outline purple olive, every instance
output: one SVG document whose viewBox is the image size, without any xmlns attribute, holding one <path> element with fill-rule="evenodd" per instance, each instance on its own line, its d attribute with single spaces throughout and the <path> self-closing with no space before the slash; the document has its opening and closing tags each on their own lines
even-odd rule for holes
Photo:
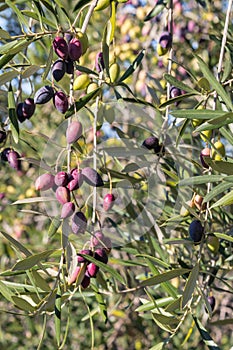
<svg viewBox="0 0 233 350">
<path fill-rule="evenodd" d="M 101 231 L 97 231 L 93 234 L 95 235 L 91 237 L 91 245 L 94 247 L 101 246 L 105 236 L 104 235 Z"/>
<path fill-rule="evenodd" d="M 30 119 L 34 113 L 35 109 L 35 105 L 34 100 L 33 98 L 27 98 L 23 103 L 22 107 L 22 111 L 23 115 L 26 119 Z"/>
<path fill-rule="evenodd" d="M 1 130 L 0 131 L 0 144 L 4 142 L 6 139 L 7 135 L 5 131 Z"/>
<path fill-rule="evenodd" d="M 65 62 L 65 67 L 67 75 L 68 74 L 73 74 L 74 72 L 74 64 L 72 60 L 68 58 Z"/>
<path fill-rule="evenodd" d="M 216 301 L 214 296 L 209 296 L 207 299 L 211 307 L 212 312 L 214 310 Z"/>
<path fill-rule="evenodd" d="M 201 240 L 203 236 L 204 232 L 204 228 L 199 220 L 196 220 L 192 221 L 189 227 L 189 233 L 190 237 L 195 243 L 199 243 Z"/>
<path fill-rule="evenodd" d="M 81 283 L 81 285 L 85 290 L 90 284 L 90 277 L 85 274 Z"/>
<path fill-rule="evenodd" d="M 93 263 L 91 263 L 87 265 L 87 268 L 86 275 L 91 278 L 95 278 L 99 270 L 99 267 Z"/>
<path fill-rule="evenodd" d="M 72 225 L 72 231 L 74 234 L 85 233 L 87 225 L 87 220 L 85 216 L 82 212 L 78 211 L 80 212 L 76 212 L 72 218 L 72 222 L 71 227 Z"/>
<path fill-rule="evenodd" d="M 34 102 L 37 104 L 44 104 L 51 100 L 53 98 L 54 94 L 54 89 L 50 86 L 43 86 L 36 92 L 34 98 Z"/>
<path fill-rule="evenodd" d="M 67 143 L 71 144 L 75 142 L 81 137 L 83 129 L 81 123 L 77 121 L 72 121 L 68 126 L 66 132 L 66 137 Z"/>
<path fill-rule="evenodd" d="M 66 64 L 64 60 L 60 59 L 59 59 L 55 61 L 52 67 L 52 73 L 53 77 L 57 82 L 61 80 L 63 77 L 66 71 Z"/>
<path fill-rule="evenodd" d="M 19 159 L 20 157 L 19 153 L 13 150 L 10 150 L 8 154 L 7 159 L 8 162 L 11 167 L 17 170 L 21 170 L 21 160 Z"/>
<path fill-rule="evenodd" d="M 105 263 L 103 264 L 107 264 L 108 260 L 108 256 L 105 250 L 106 249 L 100 248 L 96 249 L 96 250 L 94 254 L 94 258 L 99 261 Z"/>
<path fill-rule="evenodd" d="M 60 58 L 64 59 L 64 60 L 68 58 L 68 46 L 66 40 L 62 37 L 55 37 L 53 41 L 53 48 L 55 52 Z"/>
<path fill-rule="evenodd" d="M 61 204 L 66 204 L 64 203 L 70 202 L 70 192 L 68 188 L 67 190 L 67 188 L 63 186 L 59 186 L 56 190 L 55 194 L 57 199 Z"/>
<path fill-rule="evenodd" d="M 170 49 L 172 45 L 172 37 L 171 33 L 167 32 L 166 32 L 162 33 L 162 34 L 159 39 L 159 44 L 160 44 L 162 48 L 166 49 Z"/>
<path fill-rule="evenodd" d="M 63 204 L 61 212 L 61 219 L 65 219 L 73 215 L 74 211 L 75 211 L 75 207 L 74 203 L 70 202 L 67 202 Z"/>
<path fill-rule="evenodd" d="M 68 174 L 66 172 L 62 171 L 61 171 L 57 173 L 54 178 L 54 181 L 57 186 L 66 186 L 68 183 Z"/>
<path fill-rule="evenodd" d="M 73 171 L 71 171 L 69 182 L 67 186 L 71 192 L 72 191 L 77 190 L 79 188 L 80 188 L 83 183 L 83 176 L 81 172 L 77 169 L 73 169 Z"/>
<path fill-rule="evenodd" d="M 35 186 L 36 190 L 39 190 L 44 191 L 50 189 L 54 186 L 54 175 L 53 175 L 49 173 L 46 173 L 41 175 L 36 179 Z"/>
<path fill-rule="evenodd" d="M 22 102 L 18 104 L 16 108 L 16 114 L 18 119 L 20 123 L 24 122 L 26 119 L 25 115 L 24 117 L 23 108 L 23 102 Z"/>
<path fill-rule="evenodd" d="M 115 202 L 115 196 L 113 194 L 109 193 L 107 194 L 106 194 L 103 200 L 103 208 L 106 212 L 107 211 L 111 210 Z"/>
<path fill-rule="evenodd" d="M 88 184 L 94 187 L 99 187 L 104 185 L 103 181 L 101 177 L 97 171 L 92 168 L 88 167 L 86 167 L 82 169 L 82 174 L 84 178 L 84 181 Z"/>
<path fill-rule="evenodd" d="M 87 259 L 83 257 L 79 255 L 79 254 L 83 254 L 88 255 L 92 257 L 93 255 L 93 251 L 89 249 L 85 249 L 81 250 L 78 254 L 78 259 L 78 263 L 81 263 L 88 262 L 88 260 L 85 260 Z"/>
<path fill-rule="evenodd" d="M 99 73 L 104 70 L 105 66 L 103 56 L 103 52 L 99 52 L 96 56 L 95 65 L 95 67 L 98 73 Z"/>
<path fill-rule="evenodd" d="M 4 161 L 8 161 L 8 155 L 11 150 L 11 148 L 7 147 L 9 148 L 5 148 L 1 153 L 1 160 Z"/>
<path fill-rule="evenodd" d="M 205 168 L 209 168 L 209 165 L 205 162 L 205 158 L 210 159 L 210 155 L 211 151 L 210 148 L 207 147 L 205 148 L 201 151 L 200 158 L 202 165 Z"/>
<path fill-rule="evenodd" d="M 148 149 L 149 150 L 153 150 L 154 148 L 158 148 L 159 146 L 159 141 L 157 137 L 151 136 L 149 137 L 143 141 L 142 146 Z"/>
<path fill-rule="evenodd" d="M 54 105 L 56 109 L 60 112 L 64 114 L 67 111 L 69 103 L 68 104 L 68 99 L 66 95 L 63 91 L 59 91 L 57 92 L 56 92 L 53 98 Z"/>
<path fill-rule="evenodd" d="M 76 61 L 81 57 L 82 53 L 82 45 L 79 39 L 75 38 L 72 38 L 68 45 L 68 50 L 69 58 L 74 61 Z"/>
</svg>

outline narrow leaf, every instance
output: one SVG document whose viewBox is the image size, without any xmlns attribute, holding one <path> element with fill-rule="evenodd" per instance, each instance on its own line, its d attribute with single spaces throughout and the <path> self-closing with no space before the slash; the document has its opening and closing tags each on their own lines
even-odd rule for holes
<svg viewBox="0 0 233 350">
<path fill-rule="evenodd" d="M 65 116 L 66 119 L 73 115 L 75 112 L 75 111 L 77 112 L 89 102 L 94 96 L 98 94 L 98 92 L 102 89 L 98 88 L 96 89 L 90 93 L 85 95 L 85 96 L 79 99 L 75 104 L 75 105 L 73 104 L 66 113 Z"/>
<path fill-rule="evenodd" d="M 15 70 L 11 71 L 9 71 L 0 75 L 0 85 L 3 85 L 8 82 L 15 78 L 19 75 L 19 72 Z"/>
<path fill-rule="evenodd" d="M 14 96 L 11 84 L 10 84 L 8 92 L 8 109 L 11 128 L 12 134 L 15 142 L 18 143 L 19 135 L 19 128 L 18 121 L 16 113 Z"/>
<path fill-rule="evenodd" d="M 55 302 L 55 325 L 56 339 L 58 347 L 58 349 L 60 344 L 61 338 L 61 292 L 60 283 L 58 283 L 58 285 Z"/>
<path fill-rule="evenodd" d="M 183 294 L 182 299 L 182 307 L 183 309 L 191 298 L 193 294 L 195 288 L 199 273 L 199 264 L 197 263 L 194 267 L 190 273 L 185 285 Z"/>
<path fill-rule="evenodd" d="M 190 87 L 181 81 L 177 79 L 173 76 L 169 74 L 165 73 L 164 75 L 164 79 L 171 84 L 171 85 L 181 89 L 181 90 L 185 90 L 184 91 L 196 94 L 200 94 L 200 92 L 195 89 Z"/>
<path fill-rule="evenodd" d="M 163 11 L 167 3 L 167 0 L 158 0 L 154 7 L 152 9 L 146 16 L 144 20 L 145 21 L 151 20 L 153 18 L 159 14 Z"/>
<path fill-rule="evenodd" d="M 52 250 L 44 251 L 44 252 L 32 255 L 18 262 L 14 265 L 12 269 L 13 271 L 18 270 L 27 270 L 31 268 L 43 260 L 45 260 L 53 254 L 54 253 L 59 251 L 54 249 Z"/>
<path fill-rule="evenodd" d="M 233 186 L 233 184 L 223 182 L 225 183 L 221 183 L 216 186 L 214 186 L 212 190 L 208 193 L 207 194 L 204 198 L 203 203 L 206 203 L 210 201 L 214 198 L 221 194 L 222 194 L 227 190 Z"/>
<path fill-rule="evenodd" d="M 221 239 L 223 239 L 233 243 L 233 237 L 231 236 L 225 235 L 227 234 L 218 233 L 214 233 L 214 235 Z"/>
<path fill-rule="evenodd" d="M 229 110 L 233 110 L 232 102 L 231 101 L 230 97 L 224 89 L 222 85 L 217 81 L 213 74 L 210 70 L 207 65 L 203 60 L 202 58 L 194 54 L 195 57 L 198 61 L 199 66 L 202 72 L 204 77 L 206 77 L 209 81 L 213 88 L 222 99 L 225 103 Z"/>
<path fill-rule="evenodd" d="M 179 186 L 188 186 L 193 185 L 206 184 L 209 182 L 213 183 L 216 182 L 220 181 L 224 179 L 224 176 L 222 175 L 202 175 L 200 176 L 196 176 L 184 179 L 179 182 Z"/>
<path fill-rule="evenodd" d="M 30 66 L 23 71 L 22 76 L 23 79 L 27 78 L 31 76 L 37 72 L 40 68 L 40 66 L 36 65 L 32 65 Z"/>
<path fill-rule="evenodd" d="M 225 115 L 226 113 L 225 111 L 215 110 L 210 110 L 204 109 L 206 110 L 189 109 L 185 110 L 186 109 L 182 109 L 178 110 L 175 110 L 170 112 L 174 117 L 179 118 L 194 119 L 207 120 L 221 117 Z"/>
<path fill-rule="evenodd" d="M 210 350 L 221 350 L 214 341 L 211 337 L 208 332 L 201 323 L 194 315 L 193 318 L 204 343 L 207 345 Z"/>
<path fill-rule="evenodd" d="M 53 197 L 35 197 L 31 198 L 27 198 L 20 200 L 18 200 L 10 204 L 12 205 L 27 204 L 40 202 L 53 201 L 54 201 L 57 199 Z"/>
<path fill-rule="evenodd" d="M 3 281 L 0 281 L 0 292 L 3 296 L 6 299 L 12 303 L 13 303 L 12 297 L 14 294 L 4 283 Z"/>
<path fill-rule="evenodd" d="M 28 302 L 28 301 L 21 297 L 17 296 L 13 295 L 15 296 L 12 296 L 13 303 L 20 309 L 25 311 L 32 312 L 35 310 L 35 307 Z"/>
<path fill-rule="evenodd" d="M 16 240 L 11 236 L 7 233 L 2 231 L 0 233 L 17 249 L 27 256 L 33 255 L 32 254 L 32 253 L 18 241 Z"/>
<path fill-rule="evenodd" d="M 186 269 L 180 268 L 182 269 L 176 269 L 160 274 L 147 279 L 143 281 L 139 284 L 139 287 L 144 287 L 151 286 L 162 283 L 186 273 L 190 271 L 190 269 Z"/>
<path fill-rule="evenodd" d="M 128 68 L 119 80 L 119 82 L 121 82 L 128 78 L 129 76 L 133 74 L 133 73 L 140 64 L 144 56 L 145 52 L 145 50 L 142 50 L 133 62 Z"/>
<path fill-rule="evenodd" d="M 228 193 L 225 195 L 215 203 L 212 205 L 210 209 L 215 208 L 221 206 L 227 206 L 233 204 L 233 189 L 232 191 Z"/>
</svg>

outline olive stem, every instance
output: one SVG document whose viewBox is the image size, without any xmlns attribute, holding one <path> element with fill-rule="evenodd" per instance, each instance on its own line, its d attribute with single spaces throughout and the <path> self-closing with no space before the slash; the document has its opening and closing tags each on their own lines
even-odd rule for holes
<svg viewBox="0 0 233 350">
<path fill-rule="evenodd" d="M 96 7 L 98 0 L 94 0 L 91 4 L 88 11 L 86 16 L 85 17 L 81 30 L 81 31 L 83 34 L 86 30 L 91 17 L 95 7 Z"/>
</svg>

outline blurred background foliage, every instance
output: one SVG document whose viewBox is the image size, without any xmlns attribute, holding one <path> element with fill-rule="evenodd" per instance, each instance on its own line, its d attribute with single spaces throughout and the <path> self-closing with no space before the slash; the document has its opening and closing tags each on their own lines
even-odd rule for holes
<svg viewBox="0 0 233 350">
<path fill-rule="evenodd" d="M 210 189 L 208 184 L 213 182 L 213 188 L 222 185 L 222 189 L 211 197 L 211 205 L 231 190 L 233 171 L 213 171 L 208 178 L 193 183 L 189 178 L 207 175 L 200 163 L 200 152 L 205 145 L 191 119 L 202 118 L 198 115 L 183 120 L 182 116 L 174 117 L 176 110 L 213 109 L 214 95 L 210 76 L 205 76 L 194 54 L 201 57 L 210 71 L 216 76 L 228 1 L 173 1 L 173 29 L 172 62 L 168 59 L 170 54 L 159 56 L 157 50 L 160 35 L 169 28 L 169 1 L 150 1 L 131 0 L 116 2 L 116 17 L 113 21 L 113 6 L 109 5 L 103 10 L 93 12 L 86 31 L 90 47 L 78 63 L 80 69 L 87 68 L 95 72 L 95 56 L 105 46 L 104 29 L 109 18 L 115 23 L 114 38 L 109 46 L 109 63 L 118 62 L 121 78 L 134 61 L 137 67 L 123 82 L 110 83 L 107 72 L 101 83 L 95 74 L 90 73 L 90 79 L 102 85 L 97 122 L 97 139 L 99 152 L 98 165 L 105 182 L 105 188 L 97 191 L 99 218 L 103 230 L 112 240 L 114 246 L 109 257 L 109 265 L 122 276 L 123 282 L 111 271 L 102 271 L 87 290 L 79 290 L 72 286 L 62 285 L 63 303 L 60 330 L 56 328 L 54 312 L 55 295 L 57 291 L 55 282 L 59 265 L 62 229 L 55 230 L 52 220 L 58 210 L 48 203 L 31 202 L 15 205 L 11 203 L 40 196 L 33 185 L 41 170 L 41 158 L 53 169 L 58 155 L 65 146 L 64 135 L 67 123 L 63 115 L 56 110 L 51 102 L 37 107 L 32 118 L 20 124 L 19 143 L 9 134 L 6 143 L 1 144 L 1 151 L 6 147 L 12 147 L 22 155 L 22 170 L 17 171 L 1 161 L 0 206 L 0 226 L 3 233 L 0 246 L 0 308 L 1 312 L 0 331 L 0 348 L 5 349 L 119 349 L 219 349 L 207 341 L 210 335 L 222 350 L 228 350 L 233 346 L 232 329 L 232 249 L 233 223 L 232 202 L 214 208 L 205 217 L 207 234 L 218 233 L 220 248 L 214 253 L 208 249 L 206 243 L 201 247 L 192 243 L 188 237 L 188 227 L 193 218 L 203 217 L 206 212 L 194 205 L 190 207 L 190 202 L 197 194 L 205 197 Z M 51 83 L 51 65 L 57 58 L 51 50 L 52 41 L 59 28 L 67 32 L 75 20 L 75 28 L 81 28 L 92 2 L 86 1 L 7 1 L 0 2 L 1 69 L 0 112 L 1 127 L 6 128 L 8 109 L 7 99 L 10 80 L 13 88 L 16 104 L 33 95 L 40 87 Z M 92 98 L 78 114 L 86 131 L 85 140 L 80 140 L 74 147 L 83 167 L 89 164 L 93 148 L 93 111 L 97 103 Z M 222 83 L 232 102 L 232 18 L 228 28 L 221 79 Z M 44 268 L 35 263 L 31 269 L 14 269 L 16 262 L 25 259 L 22 246 L 34 254 L 53 250 L 52 255 L 40 260 Z M 156 135 L 165 146 L 165 156 L 159 157 L 149 151 L 135 156 L 135 150 L 141 150 L 141 143 L 151 135 Z M 195 91 L 193 95 L 181 97 L 178 105 L 171 101 L 166 85 L 172 81 L 165 73 L 175 78 L 173 85 L 183 83 Z M 212 135 L 215 140 L 219 136 L 226 147 L 227 161 L 232 164 L 233 149 L 232 124 L 228 123 Z M 115 207 L 107 216 L 101 212 L 102 199 L 109 187 L 108 171 L 112 174 L 113 190 L 118 195 Z M 14 40 L 24 40 L 24 36 L 36 39 L 29 46 L 23 46 L 13 58 L 4 63 L 4 55 L 11 55 L 11 49 L 4 51 L 4 45 Z M 78 252 L 88 237 L 88 232 L 81 240 L 72 234 L 68 238 Z M 70 77 L 66 75 L 61 81 L 52 84 L 70 94 Z M 84 186 L 77 198 L 88 201 L 90 188 Z M 159 281 L 149 279 L 176 270 L 175 276 Z M 206 299 L 212 293 L 217 301 L 213 313 Z M 233 112 L 231 108 L 224 106 L 220 98 L 215 106 L 217 110 Z M 74 91 L 75 102 L 86 95 L 86 89 Z M 212 182 L 211 175 L 230 176 L 225 182 L 222 177 Z M 16 71 L 15 77 L 8 80 L 4 74 Z M 90 221 L 92 214 L 90 207 L 86 206 L 86 214 Z M 187 305 L 181 308 L 182 296 L 187 298 Z M 38 21 L 38 8 L 43 9 L 43 16 Z M 58 167 L 66 166 L 65 160 L 61 157 Z M 205 332 L 195 322 L 195 316 L 203 325 Z M 46 307 L 41 304 L 47 296 L 49 301 Z M 127 153 L 116 153 L 119 146 Z M 61 346 L 57 345 L 57 337 L 61 337 Z M 76 157 L 72 157 L 72 164 L 76 165 Z M 178 184 L 183 178 L 187 183 Z"/>
</svg>

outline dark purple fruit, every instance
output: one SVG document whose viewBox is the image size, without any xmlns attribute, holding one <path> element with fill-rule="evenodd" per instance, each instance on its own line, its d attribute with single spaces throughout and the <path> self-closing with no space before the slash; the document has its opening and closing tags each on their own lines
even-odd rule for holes
<svg viewBox="0 0 233 350">
<path fill-rule="evenodd" d="M 96 55 L 95 66 L 98 73 L 104 70 L 105 66 L 103 56 L 103 52 L 100 52 Z"/>
<path fill-rule="evenodd" d="M 159 43 L 160 44 L 162 48 L 166 49 L 170 49 L 172 46 L 172 37 L 171 33 L 167 32 L 165 32 L 160 36 Z"/>
<path fill-rule="evenodd" d="M 54 89 L 50 86 L 43 86 L 36 92 L 34 98 L 34 102 L 37 104 L 44 104 L 46 103 L 54 97 Z"/>
<path fill-rule="evenodd" d="M 35 105 L 34 100 L 33 98 L 27 98 L 23 103 L 22 107 L 22 111 L 23 115 L 26 119 L 30 119 L 34 113 L 35 109 Z"/>
<path fill-rule="evenodd" d="M 68 46 L 66 40 L 62 37 L 55 37 L 53 41 L 53 48 L 56 54 L 61 58 L 65 60 L 68 58 Z"/>
<path fill-rule="evenodd" d="M 1 153 L 1 160 L 4 161 L 8 161 L 8 155 L 11 150 L 11 148 L 5 148 Z"/>
<path fill-rule="evenodd" d="M 6 139 L 7 134 L 6 133 L 5 131 L 0 130 L 0 144 L 4 142 Z"/>
<path fill-rule="evenodd" d="M 74 234 L 85 233 L 87 225 L 87 220 L 85 216 L 82 212 L 76 212 L 73 217 L 71 227 L 72 225 L 72 231 Z"/>
<path fill-rule="evenodd" d="M 63 186 L 59 186 L 56 190 L 55 194 L 57 199 L 61 204 L 66 204 L 64 203 L 70 202 L 70 192 L 68 188 L 67 190 L 67 188 Z"/>
<path fill-rule="evenodd" d="M 211 307 L 212 312 L 214 310 L 216 301 L 214 296 L 209 296 L 207 299 Z"/>
<path fill-rule="evenodd" d="M 11 167 L 17 170 L 20 170 L 21 168 L 21 160 L 19 159 L 20 157 L 19 153 L 13 150 L 10 150 L 8 154 L 7 159 L 8 162 Z"/>
<path fill-rule="evenodd" d="M 83 183 L 83 176 L 81 172 L 76 168 L 74 169 L 72 169 L 70 174 L 68 186 L 67 184 L 67 188 L 68 187 L 70 191 L 76 190 L 76 189 L 80 188 Z"/>
<path fill-rule="evenodd" d="M 93 255 L 93 251 L 89 249 L 85 249 L 81 250 L 78 255 L 78 263 L 81 263 L 88 262 L 88 260 L 85 260 L 87 259 L 83 257 L 79 255 L 79 254 L 83 254 L 88 255 L 92 257 Z"/>
<path fill-rule="evenodd" d="M 61 219 L 65 219 L 73 215 L 74 211 L 75 211 L 75 207 L 74 203 L 70 202 L 66 202 L 68 203 L 64 203 L 62 207 L 61 214 Z"/>
<path fill-rule="evenodd" d="M 49 173 L 44 173 L 46 174 L 43 174 L 36 179 L 35 186 L 36 190 L 39 190 L 44 191 L 49 189 L 53 187 L 54 185 L 54 175 L 53 175 Z"/>
<path fill-rule="evenodd" d="M 200 158 L 202 165 L 205 168 L 209 168 L 209 165 L 205 162 L 205 158 L 208 158 L 206 159 L 210 158 L 210 154 L 211 152 L 210 148 L 207 147 L 205 148 L 201 151 Z"/>
<path fill-rule="evenodd" d="M 57 82 L 61 80 L 63 77 L 66 71 L 66 64 L 64 60 L 60 59 L 59 59 L 55 61 L 52 67 L 52 73 L 53 77 Z"/>
<path fill-rule="evenodd" d="M 189 227 L 189 233 L 190 237 L 195 243 L 199 243 L 201 240 L 204 233 L 204 228 L 199 220 L 195 220 L 193 221 L 192 221 Z"/>
<path fill-rule="evenodd" d="M 53 98 L 54 105 L 56 109 L 60 112 L 64 114 L 67 111 L 68 107 L 68 99 L 66 95 L 63 91 L 60 91 L 56 92 Z"/>
<path fill-rule="evenodd" d="M 103 200 L 103 208 L 106 212 L 107 211 L 111 210 L 115 202 L 115 196 L 113 194 L 109 193 L 107 194 L 106 194 Z"/>
<path fill-rule="evenodd" d="M 149 137 L 143 141 L 142 146 L 146 147 L 148 150 L 152 150 L 159 147 L 159 141 L 157 137 L 151 136 Z"/>
<path fill-rule="evenodd" d="M 103 264 L 107 264 L 108 260 L 108 256 L 105 249 L 101 248 L 99 248 L 95 251 L 94 256 L 94 258 L 99 261 L 105 263 Z"/>
<path fill-rule="evenodd" d="M 103 233 L 100 231 L 98 231 L 93 234 L 95 235 L 91 237 L 91 245 L 94 247 L 101 246 L 104 238 L 105 237 Z"/>
<path fill-rule="evenodd" d="M 74 65 L 73 61 L 68 58 L 65 62 L 65 67 L 67 75 L 68 74 L 73 74 L 74 72 Z"/>
<path fill-rule="evenodd" d="M 74 61 L 76 61 L 81 57 L 82 53 L 82 45 L 79 39 L 75 38 L 72 38 L 68 45 L 68 50 L 69 58 Z"/>
<path fill-rule="evenodd" d="M 54 180 L 55 184 L 58 186 L 66 186 L 68 183 L 68 174 L 66 172 L 62 171 L 60 172 L 59 172 L 55 175 Z"/>
<path fill-rule="evenodd" d="M 22 123 L 23 122 L 27 119 L 26 118 L 23 113 L 23 102 L 22 102 L 18 104 L 16 108 L 16 114 L 19 121 L 20 122 Z"/>
<path fill-rule="evenodd" d="M 99 270 L 99 267 L 93 263 L 91 263 L 87 265 L 87 268 L 86 275 L 91 278 L 95 278 Z"/>
<path fill-rule="evenodd" d="M 170 97 L 173 98 L 180 96 L 182 93 L 180 89 L 174 86 L 172 88 L 171 86 L 170 93 Z"/>
<path fill-rule="evenodd" d="M 94 187 L 99 187 L 104 185 L 103 181 L 101 177 L 97 171 L 92 168 L 88 167 L 86 167 L 82 169 L 82 174 L 84 178 L 84 181 L 88 184 Z"/>
<path fill-rule="evenodd" d="M 77 121 L 74 121 L 70 123 L 66 131 L 66 137 L 67 143 L 71 144 L 75 142 L 81 137 L 83 129 L 81 123 Z"/>
<path fill-rule="evenodd" d="M 81 283 L 81 285 L 85 290 L 90 284 L 90 277 L 85 274 L 83 279 Z"/>
</svg>

